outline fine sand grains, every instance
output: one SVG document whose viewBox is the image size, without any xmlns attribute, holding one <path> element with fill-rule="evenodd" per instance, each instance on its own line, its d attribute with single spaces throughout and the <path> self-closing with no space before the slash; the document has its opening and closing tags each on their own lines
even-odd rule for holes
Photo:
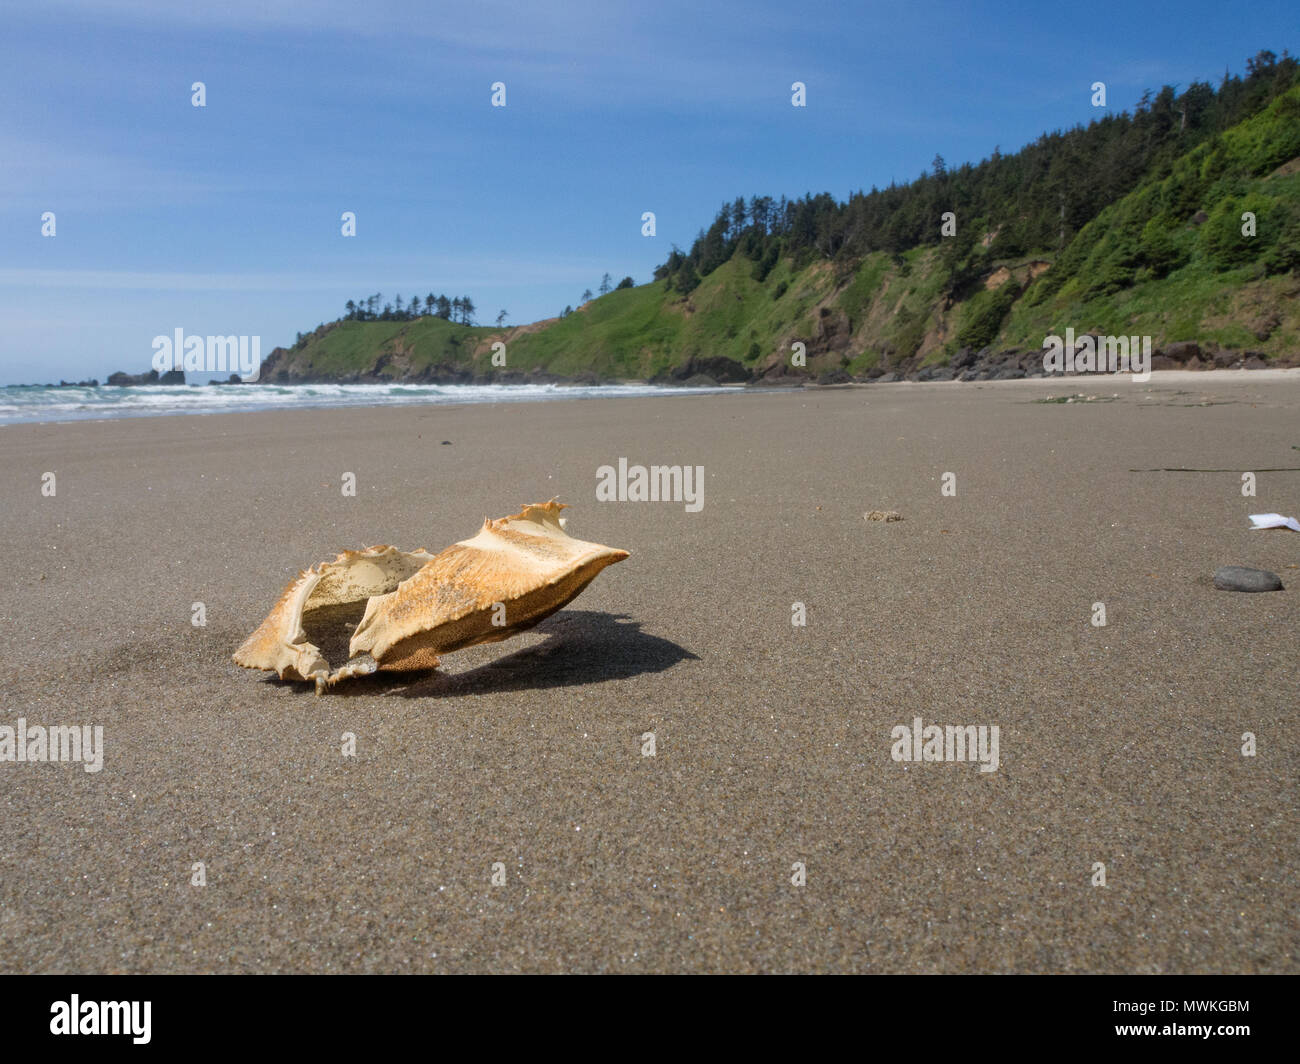
<svg viewBox="0 0 1300 1064">
<path fill-rule="evenodd" d="M 1300 473 L 1259 472 L 1256 497 L 1242 497 L 1240 473 L 1130 473 L 1165 466 L 1249 471 L 1299 465 L 1300 379 L 1199 374 L 1215 403 L 1182 402 L 1184 383 L 1157 374 L 1147 386 L 1115 381 L 1113 403 L 1042 404 L 1054 381 L 447 407 L 302 411 L 0 428 L 0 534 L 14 553 L 0 616 L 0 723 L 103 726 L 103 768 L 0 761 L 0 968 L 9 971 L 765 971 L 1296 972 L 1300 945 L 1296 876 L 1300 715 L 1296 668 L 1300 535 L 1248 531 L 1250 511 L 1300 512 Z M 492 516 L 559 495 L 571 535 L 633 551 L 567 607 L 515 639 L 454 654 L 445 671 L 411 679 L 365 678 L 326 697 L 236 668 L 229 656 L 305 560 L 360 544 L 444 545 Z M 598 468 L 619 462 L 703 467 L 705 504 L 595 501 Z M 997 771 L 966 761 L 893 760 L 891 732 L 998 727 Z M 1209 576 L 1225 564 L 1269 569 L 1288 587 L 1274 594 L 1221 594 Z M 907 516 L 895 532 L 862 519 L 883 501 Z M 42 472 L 57 472 L 57 496 L 41 495 Z"/>
</svg>

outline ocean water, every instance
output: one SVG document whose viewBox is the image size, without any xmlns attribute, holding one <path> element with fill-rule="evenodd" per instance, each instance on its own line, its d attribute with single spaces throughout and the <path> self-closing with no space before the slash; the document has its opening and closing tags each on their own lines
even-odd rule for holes
<svg viewBox="0 0 1300 1064">
<path fill-rule="evenodd" d="M 300 385 L 257 384 L 235 386 L 46 387 L 0 387 L 0 424 L 193 414 L 308 408 L 515 402 L 697 394 L 730 391 L 723 388 L 669 388 L 642 384 L 582 385 L 525 384 L 519 385 L 332 384 Z"/>
</svg>

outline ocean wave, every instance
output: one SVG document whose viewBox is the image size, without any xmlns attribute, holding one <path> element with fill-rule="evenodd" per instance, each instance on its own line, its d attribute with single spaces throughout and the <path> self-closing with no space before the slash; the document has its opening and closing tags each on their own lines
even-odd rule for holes
<svg viewBox="0 0 1300 1064">
<path fill-rule="evenodd" d="M 719 387 L 685 388 L 638 384 L 586 385 L 530 384 L 507 385 L 343 384 L 284 385 L 261 384 L 224 386 L 48 387 L 9 387 L 0 389 L 0 424 L 101 419 L 129 417 L 358 406 L 435 405 L 610 398 L 713 393 L 731 390 Z"/>
</svg>

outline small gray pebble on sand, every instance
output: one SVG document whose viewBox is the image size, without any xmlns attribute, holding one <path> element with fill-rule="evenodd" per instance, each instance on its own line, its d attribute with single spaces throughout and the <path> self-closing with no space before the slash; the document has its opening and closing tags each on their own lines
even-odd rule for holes
<svg viewBox="0 0 1300 1064">
<path fill-rule="evenodd" d="M 1214 575 L 1214 586 L 1221 590 L 1251 592 L 1263 592 L 1285 590 L 1278 575 L 1269 571 L 1239 566 L 1226 566 L 1218 569 Z"/>
</svg>

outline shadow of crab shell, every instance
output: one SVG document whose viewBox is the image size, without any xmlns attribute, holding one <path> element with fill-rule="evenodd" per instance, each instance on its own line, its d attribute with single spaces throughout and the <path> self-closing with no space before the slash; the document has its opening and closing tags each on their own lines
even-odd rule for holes
<svg viewBox="0 0 1300 1064">
<path fill-rule="evenodd" d="M 547 630 L 534 627 L 514 633 L 508 640 L 473 645 L 445 658 L 436 671 L 452 677 L 492 665 L 511 656 L 549 642 L 551 637 Z"/>
</svg>

